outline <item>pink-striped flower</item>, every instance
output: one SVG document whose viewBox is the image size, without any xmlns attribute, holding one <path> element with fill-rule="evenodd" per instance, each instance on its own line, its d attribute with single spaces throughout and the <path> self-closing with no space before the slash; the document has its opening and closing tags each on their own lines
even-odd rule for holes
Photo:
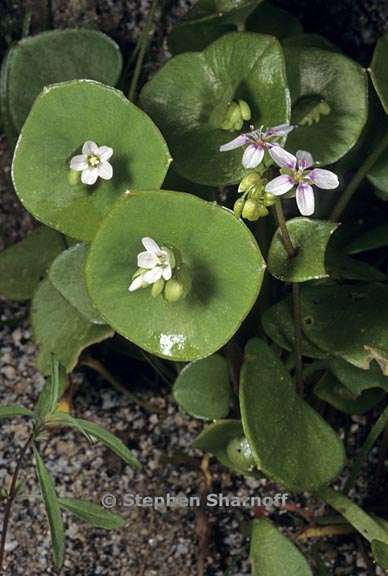
<svg viewBox="0 0 388 576">
<path fill-rule="evenodd" d="M 295 128 L 288 124 L 283 124 L 278 126 L 272 127 L 264 131 L 262 126 L 260 129 L 254 130 L 248 133 L 242 134 L 231 141 L 221 146 L 219 151 L 224 152 L 236 149 L 240 147 L 246 147 L 242 159 L 242 165 L 247 169 L 253 169 L 260 165 L 264 157 L 265 151 L 266 149 L 271 154 L 272 147 L 275 145 L 272 141 L 278 138 L 285 136 Z"/>
<path fill-rule="evenodd" d="M 298 208 L 301 214 L 305 216 L 309 216 L 313 214 L 315 209 L 315 201 L 313 188 L 314 184 L 317 188 L 328 190 L 337 188 L 339 184 L 338 177 L 332 172 L 328 170 L 319 168 L 313 168 L 314 162 L 312 155 L 308 151 L 298 150 L 295 156 L 278 146 L 274 146 L 271 150 L 271 156 L 273 160 L 282 170 L 283 174 L 275 178 L 268 183 L 265 188 L 266 191 L 276 196 L 284 195 L 296 186 L 296 199 Z"/>
</svg>

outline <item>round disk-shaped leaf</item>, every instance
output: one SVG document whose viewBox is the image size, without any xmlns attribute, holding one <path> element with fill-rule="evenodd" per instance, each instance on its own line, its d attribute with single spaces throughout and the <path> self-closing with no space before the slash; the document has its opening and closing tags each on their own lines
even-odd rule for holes
<svg viewBox="0 0 388 576">
<path fill-rule="evenodd" d="M 212 354 L 227 342 L 236 331 L 256 300 L 261 286 L 265 265 L 259 249 L 248 228 L 228 210 L 188 194 L 165 191 L 135 192 L 126 194 L 118 200 L 110 214 L 105 218 L 92 244 L 86 266 L 86 275 L 89 292 L 95 304 L 106 321 L 122 335 L 149 352 L 171 359 L 185 361 L 198 359 Z M 168 302 L 161 296 L 153 298 L 148 287 L 129 294 L 128 287 L 136 268 L 137 254 L 143 250 L 141 239 L 150 235 L 159 245 L 170 246 L 180 253 L 183 263 L 192 280 L 192 286 L 186 298 L 174 303 Z"/>
<path fill-rule="evenodd" d="M 373 57 L 370 69 L 371 78 L 375 89 L 379 97 L 385 111 L 388 115 L 388 77 L 387 73 L 388 43 L 388 34 L 386 34 L 378 40 Z"/>
<path fill-rule="evenodd" d="M 304 282 L 323 278 L 328 276 L 325 266 L 325 256 L 327 245 L 331 236 L 336 229 L 338 225 L 335 223 L 327 221 L 313 220 L 306 218 L 295 218 L 287 222 L 287 228 L 293 245 L 297 252 L 293 258 L 289 257 L 284 246 L 280 229 L 277 230 L 273 238 L 268 255 L 268 264 L 269 270 L 273 276 L 285 282 Z"/>
<path fill-rule="evenodd" d="M 75 238 L 88 241 L 93 237 L 100 222 L 120 194 L 130 187 L 158 188 L 163 181 L 170 161 L 167 147 L 159 131 L 147 115 L 127 100 L 120 91 L 89 80 L 76 80 L 47 87 L 37 99 L 19 137 L 13 163 L 13 180 L 18 195 L 26 208 L 39 220 Z M 69 164 L 72 157 L 81 153 L 82 145 L 90 140 L 113 149 L 113 155 L 110 160 L 113 167 L 113 177 L 109 180 L 100 179 L 92 186 L 82 184 L 80 180 L 74 180 L 75 173 L 70 171 Z"/>
<path fill-rule="evenodd" d="M 116 43 L 103 33 L 94 30 L 71 29 L 45 32 L 22 40 L 14 45 L 9 52 L 5 69 L 3 70 L 8 110 L 15 128 L 20 131 L 35 99 L 44 87 L 53 83 L 76 79 L 89 79 L 96 80 L 109 85 L 115 85 L 120 77 L 122 65 L 122 59 L 120 50 Z"/>
<path fill-rule="evenodd" d="M 217 354 L 192 363 L 183 368 L 175 382 L 174 387 L 174 395 L 175 399 L 181 407 L 193 416 L 210 420 L 223 418 L 227 416 L 230 408 L 231 392 L 228 364 L 224 357 Z"/>
<path fill-rule="evenodd" d="M 173 154 L 177 170 L 188 179 L 202 184 L 221 185 L 238 181 L 244 174 L 242 163 L 242 149 L 220 153 L 219 147 L 239 135 L 220 128 L 228 107 L 232 100 L 241 99 L 248 103 L 252 112 L 251 124 L 271 126 L 289 121 L 289 98 L 282 50 L 278 41 L 273 37 L 251 33 L 231 33 L 221 38 L 200 53 L 181 54 L 170 60 L 148 83 L 142 91 L 141 102 L 144 108 L 156 122 L 165 136 Z"/>
<path fill-rule="evenodd" d="M 286 45 L 285 52 L 288 78 L 292 102 L 292 115 L 291 122 L 299 127 L 291 133 L 287 141 L 287 148 L 292 152 L 301 149 L 310 151 L 316 160 L 324 164 L 330 164 L 340 159 L 355 145 L 367 120 L 368 106 L 367 92 L 368 88 L 366 72 L 356 63 L 339 53 L 312 47 Z"/>
</svg>

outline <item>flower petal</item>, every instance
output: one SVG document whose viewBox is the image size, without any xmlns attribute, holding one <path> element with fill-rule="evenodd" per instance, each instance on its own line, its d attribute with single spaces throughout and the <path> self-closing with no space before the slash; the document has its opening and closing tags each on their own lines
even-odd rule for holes
<svg viewBox="0 0 388 576">
<path fill-rule="evenodd" d="M 314 213 L 315 205 L 315 201 L 313 188 L 308 184 L 301 182 L 298 186 L 296 190 L 296 199 L 298 208 L 301 214 L 305 216 L 309 216 Z"/>
<path fill-rule="evenodd" d="M 98 171 L 96 167 L 89 167 L 82 171 L 81 178 L 81 182 L 84 184 L 91 185 L 95 184 L 96 181 L 98 177 Z"/>
<path fill-rule="evenodd" d="M 77 155 L 72 158 L 70 162 L 70 168 L 73 170 L 77 171 L 81 171 L 87 169 L 88 167 L 87 157 L 85 155 L 81 154 L 82 155 Z"/>
<path fill-rule="evenodd" d="M 162 276 L 163 274 L 163 279 L 167 281 L 171 279 L 172 275 L 172 269 L 170 265 L 166 265 L 168 266 L 164 266 L 163 269 Z"/>
<path fill-rule="evenodd" d="M 292 169 L 296 168 L 297 161 L 295 156 L 285 150 L 279 145 L 276 145 L 269 148 L 269 153 L 274 162 L 280 167 Z"/>
<path fill-rule="evenodd" d="M 288 175 L 282 175 L 277 177 L 266 184 L 265 191 L 270 193 L 276 196 L 282 195 L 292 189 L 294 185 L 294 181 L 292 177 Z"/>
<path fill-rule="evenodd" d="M 316 168 L 311 171 L 308 176 L 314 183 L 318 187 L 322 189 L 334 189 L 338 187 L 339 183 L 338 178 L 336 174 L 328 170 L 324 169 Z"/>
<path fill-rule="evenodd" d="M 161 250 L 159 246 L 152 238 L 148 237 L 144 237 L 143 239 L 142 237 L 142 243 L 148 252 L 150 252 L 156 255 L 156 256 L 160 256 L 161 254 Z"/>
<path fill-rule="evenodd" d="M 143 276 L 141 273 L 140 275 L 136 276 L 131 283 L 128 289 L 130 293 L 131 292 L 132 292 L 139 289 L 139 288 L 143 288 L 145 286 Z"/>
<path fill-rule="evenodd" d="M 162 276 L 162 267 L 158 266 L 144 273 L 143 276 L 144 282 L 147 284 L 153 284 L 159 280 Z"/>
<path fill-rule="evenodd" d="M 312 156 L 309 152 L 302 150 L 298 150 L 296 153 L 297 163 L 298 161 L 298 167 L 303 170 L 304 170 L 312 166 L 313 166 L 314 161 Z"/>
<path fill-rule="evenodd" d="M 97 154 L 100 159 L 101 162 L 105 162 L 109 160 L 113 154 L 113 150 L 111 147 L 105 146 L 100 146 L 98 149 Z"/>
<path fill-rule="evenodd" d="M 138 254 L 137 259 L 137 264 L 139 268 L 150 269 L 151 269 L 158 265 L 158 260 L 157 256 L 153 253 L 146 251 L 148 252 L 142 252 Z"/>
<path fill-rule="evenodd" d="M 86 141 L 83 146 L 82 149 L 82 153 L 86 155 L 96 154 L 98 150 L 98 147 L 96 143 L 92 141 Z"/>
<path fill-rule="evenodd" d="M 247 169 L 251 169 L 255 168 L 262 162 L 264 155 L 264 148 L 260 145 L 256 145 L 250 144 L 244 152 L 242 160 L 242 165 Z"/>
<path fill-rule="evenodd" d="M 102 162 L 97 166 L 98 176 L 101 178 L 105 180 L 109 180 L 112 178 L 113 174 L 113 170 L 112 165 L 108 162 Z"/>
<path fill-rule="evenodd" d="M 294 126 L 287 123 L 288 124 L 282 124 L 274 127 L 268 128 L 265 132 L 265 136 L 274 136 L 279 137 L 284 136 L 290 133 L 294 128 Z"/>
<path fill-rule="evenodd" d="M 246 134 L 242 134 L 234 139 L 225 144 L 221 146 L 219 150 L 222 152 L 229 151 L 240 147 L 246 144 L 247 143 L 247 139 Z"/>
</svg>

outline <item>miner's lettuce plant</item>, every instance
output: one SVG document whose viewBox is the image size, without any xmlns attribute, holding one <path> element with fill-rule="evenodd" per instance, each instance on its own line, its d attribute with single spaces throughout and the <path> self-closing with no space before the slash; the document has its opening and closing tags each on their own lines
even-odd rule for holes
<svg viewBox="0 0 388 576">
<path fill-rule="evenodd" d="M 370 542 L 375 561 L 387 569 L 388 530 L 382 519 L 369 515 L 347 497 L 364 460 L 388 421 L 385 405 L 388 386 L 388 287 L 386 283 L 388 232 L 383 216 L 388 190 L 388 77 L 384 63 L 388 55 L 388 38 L 379 40 L 369 73 L 320 36 L 303 34 L 299 23 L 287 13 L 257 1 L 198 2 L 168 40 L 173 55 L 143 87 L 136 105 L 114 86 L 121 72 L 121 57 L 111 41 L 97 32 L 77 31 L 49 32 L 12 47 L 2 69 L 2 114 L 9 138 L 20 129 L 11 168 L 16 195 L 42 226 L 0 255 L 0 293 L 14 300 L 32 299 L 32 326 L 39 349 L 38 368 L 49 375 L 53 357 L 66 374 L 77 366 L 97 353 L 88 347 L 107 340 L 112 350 L 119 340 L 130 356 L 140 352 L 174 381 L 173 391 L 176 402 L 191 416 L 209 421 L 193 444 L 195 448 L 208 452 L 237 474 L 271 479 L 292 492 L 308 491 L 338 512 L 335 522 L 349 524 Z M 251 559 L 254 576 L 312 575 L 311 561 L 267 519 L 254 519 L 251 528 Z M 380 415 L 362 449 L 345 473 L 346 447 L 333 425 L 323 418 L 322 402 L 346 414 L 362 414 L 373 409 Z M 35 448 L 38 475 L 50 521 L 57 565 L 61 563 L 63 548 L 59 510 L 61 506 L 40 456 Z M 32 443 L 47 426 L 68 425 L 104 441 L 95 426 L 57 412 L 58 390 L 49 412 L 9 411 L 33 417 Z M 26 73 L 33 76 L 33 91 L 22 92 Z M 334 490 L 329 484 L 347 477 L 343 491 Z M 47 61 L 43 75 L 39 75 L 42 49 Z M 85 43 L 74 54 L 69 47 L 79 40 Z M 98 47 L 100 58 L 88 58 Z M 8 502 L 16 496 L 11 486 Z M 136 81 L 128 92 L 136 93 Z"/>
</svg>

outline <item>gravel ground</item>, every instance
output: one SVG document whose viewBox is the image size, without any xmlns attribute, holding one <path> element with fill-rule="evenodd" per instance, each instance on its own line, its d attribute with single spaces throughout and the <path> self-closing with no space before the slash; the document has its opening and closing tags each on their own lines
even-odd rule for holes
<svg viewBox="0 0 388 576">
<path fill-rule="evenodd" d="M 202 549 L 198 530 L 203 525 L 203 517 L 196 509 L 154 510 L 150 508 L 127 508 L 122 501 L 124 494 L 157 495 L 198 495 L 201 489 L 200 454 L 189 451 L 192 440 L 202 428 L 202 423 L 188 418 L 177 410 L 166 385 L 147 388 L 142 397 L 153 402 L 163 413 L 149 413 L 113 390 L 89 371 L 80 370 L 73 376 L 77 389 L 73 406 L 74 415 L 97 421 L 120 436 L 136 454 L 144 466 L 139 472 L 133 472 L 100 446 L 91 446 L 82 438 L 68 431 L 56 433 L 45 448 L 45 459 L 55 479 L 59 494 L 100 501 L 105 494 L 111 494 L 118 500 L 114 509 L 128 518 L 126 527 L 113 533 L 84 526 L 66 516 L 67 536 L 65 574 L 84 576 L 196 576 L 197 565 Z M 34 366 L 36 351 L 31 338 L 27 306 L 0 300 L 0 403 L 18 403 L 31 407 L 44 381 Z M 381 3 L 362 0 L 351 3 L 352 11 L 348 11 L 348 0 L 341 2 L 326 2 L 324 10 L 317 10 L 317 1 L 278 1 L 296 14 L 303 12 L 303 19 L 308 28 L 324 32 L 350 54 L 356 54 L 360 61 L 368 62 L 372 44 L 386 26 L 386 7 L 377 8 Z M 7 547 L 7 574 L 33 576 L 56 573 L 51 567 L 50 546 L 46 520 L 38 495 L 33 469 L 28 465 L 23 476 L 25 484 L 14 509 Z M 53 0 L 51 20 L 55 27 L 95 23 L 119 42 L 124 51 L 134 47 L 149 1 L 88 0 Z M 245 535 L 248 518 L 272 511 L 218 508 L 206 511 L 211 532 L 206 575 L 211 576 L 244 576 L 250 573 L 248 561 L 248 540 Z M 30 216 L 21 208 L 12 191 L 9 181 L 10 156 L 4 142 L 0 138 L 0 249 L 22 238 L 34 224 Z M 351 535 L 321 541 L 319 551 L 332 575 L 364 576 L 371 574 L 382 575 L 383 571 L 369 567 L 364 553 Z M 270 482 L 249 480 L 231 475 L 212 460 L 210 466 L 213 482 L 212 491 L 232 496 L 271 495 L 281 490 Z M 8 483 L 16 450 L 28 433 L 28 423 L 19 419 L 2 424 L 0 438 L 0 483 Z M 291 500 L 289 510 L 273 510 L 270 516 L 292 536 L 311 513 L 312 502 L 299 497 Z M 189 1 L 167 0 L 159 21 L 152 47 L 153 63 L 162 60 L 165 32 L 176 18 L 183 14 Z M 20 2 L 0 2 L 1 27 L 5 27 L 4 11 L 11 16 L 9 30 L 16 35 L 20 21 Z M 348 440 L 352 448 L 360 446 L 371 424 L 365 417 L 353 420 Z M 34 7 L 33 30 L 39 29 L 42 18 L 51 18 L 44 11 L 44 2 L 25 1 Z M 369 479 L 365 474 L 357 486 L 354 497 L 360 501 L 368 491 Z M 369 465 L 374 471 L 377 455 L 374 451 Z M 313 18 L 317 12 L 323 16 Z"/>
</svg>

